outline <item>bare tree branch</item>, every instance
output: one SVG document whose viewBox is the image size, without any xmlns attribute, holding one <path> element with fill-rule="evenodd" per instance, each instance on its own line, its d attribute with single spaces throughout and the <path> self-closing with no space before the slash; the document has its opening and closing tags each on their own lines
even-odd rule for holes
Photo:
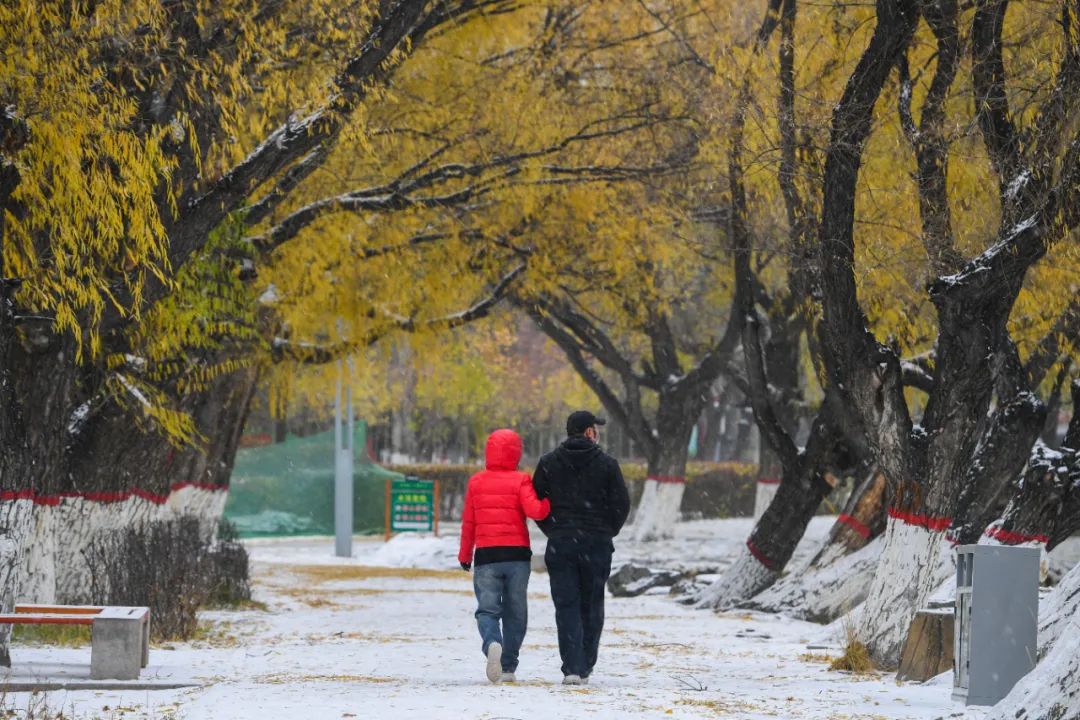
<svg viewBox="0 0 1080 720">
<path fill-rule="evenodd" d="M 760 323 L 756 317 L 752 316 L 746 319 L 743 334 L 743 342 L 749 388 L 749 394 L 756 422 L 769 445 L 780 458 L 784 469 L 796 467 L 799 459 L 799 450 L 776 416 L 772 402 L 764 366 L 764 356 L 759 335 Z"/>
<path fill-rule="evenodd" d="M 935 71 L 922 106 L 921 118 L 917 130 L 910 114 L 911 82 L 908 73 L 906 52 L 899 63 L 901 79 L 901 117 L 908 116 L 904 123 L 916 154 L 917 166 L 916 180 L 922 224 L 922 238 L 934 276 L 957 271 L 963 260 L 955 248 L 947 186 L 948 162 L 948 143 L 944 133 L 945 105 L 958 70 L 960 55 L 960 40 L 957 24 L 958 10 L 956 0 L 920 0 L 920 7 L 935 36 L 937 44 Z"/>
<path fill-rule="evenodd" d="M 972 25 L 972 76 L 976 117 L 983 134 L 984 141 L 1004 194 L 1009 184 L 1017 181 L 1021 176 L 1022 161 L 1019 134 L 1012 120 L 1005 84 L 1005 68 L 1003 58 L 1002 30 L 1009 0 L 977 0 Z"/>
</svg>

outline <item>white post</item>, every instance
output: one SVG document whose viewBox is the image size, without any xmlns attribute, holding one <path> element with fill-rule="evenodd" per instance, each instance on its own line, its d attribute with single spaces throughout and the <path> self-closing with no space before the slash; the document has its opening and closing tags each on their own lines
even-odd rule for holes
<svg viewBox="0 0 1080 720">
<path fill-rule="evenodd" d="M 352 557 L 353 510 L 353 429 L 351 387 L 347 382 L 345 391 L 347 420 L 343 418 L 342 397 L 342 362 L 338 360 L 338 376 L 335 401 L 335 513 L 335 554 L 339 557 Z"/>
</svg>

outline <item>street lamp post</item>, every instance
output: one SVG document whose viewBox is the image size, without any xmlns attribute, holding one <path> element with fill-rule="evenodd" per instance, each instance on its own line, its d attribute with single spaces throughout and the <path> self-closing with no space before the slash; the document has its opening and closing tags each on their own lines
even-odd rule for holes
<svg viewBox="0 0 1080 720">
<path fill-rule="evenodd" d="M 339 359 L 335 406 L 335 500 L 334 507 L 335 529 L 335 554 L 339 557 L 352 557 L 353 517 L 354 425 L 351 384 L 346 381 L 344 391 L 345 398 L 344 417 L 342 403 L 343 367 Z"/>
</svg>

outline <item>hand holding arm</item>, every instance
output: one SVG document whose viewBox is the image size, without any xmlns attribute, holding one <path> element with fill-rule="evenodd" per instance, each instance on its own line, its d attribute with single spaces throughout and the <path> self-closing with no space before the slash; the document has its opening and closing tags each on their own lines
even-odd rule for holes
<svg viewBox="0 0 1080 720">
<path fill-rule="evenodd" d="M 519 500 L 522 508 L 526 516 L 534 520 L 541 520 L 547 517 L 550 513 L 550 501 L 546 498 L 540 499 L 534 487 L 533 482 L 528 475 L 523 473 L 521 483 L 519 487 Z"/>
</svg>

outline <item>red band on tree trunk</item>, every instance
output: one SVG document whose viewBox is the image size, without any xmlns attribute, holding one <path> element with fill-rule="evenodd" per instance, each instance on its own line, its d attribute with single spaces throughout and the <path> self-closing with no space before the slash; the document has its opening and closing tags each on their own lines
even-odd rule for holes
<svg viewBox="0 0 1080 720">
<path fill-rule="evenodd" d="M 1031 535 L 1007 530 L 998 526 L 989 526 L 985 532 L 985 535 L 1008 545 L 1014 545 L 1035 542 L 1043 544 L 1048 544 L 1049 540 L 1048 536 L 1040 534 Z"/>
<path fill-rule="evenodd" d="M 18 491 L 6 491 L 0 492 L 0 501 L 32 500 L 36 499 L 32 490 L 20 490 Z"/>
<path fill-rule="evenodd" d="M 888 512 L 889 517 L 897 519 L 906 524 L 921 527 L 934 532 L 940 532 L 948 529 L 952 522 L 951 518 L 939 517 L 935 518 L 930 516 L 917 514 L 890 508 Z"/>
<path fill-rule="evenodd" d="M 63 499 L 81 499 L 93 502 L 106 503 L 122 502 L 133 497 L 137 497 L 159 505 L 168 502 L 169 495 L 156 494 L 146 490 L 136 488 L 131 490 L 121 491 L 67 491 L 52 495 L 37 495 L 32 490 L 6 491 L 0 492 L 0 501 L 31 500 L 35 505 L 52 506 L 58 506 Z M 200 490 L 212 492 L 225 491 L 229 486 L 206 483 L 199 483 L 181 482 L 170 486 L 170 494 L 188 487 L 193 487 Z"/>
<path fill-rule="evenodd" d="M 761 477 L 756 481 L 760 484 L 769 485 L 776 485 L 780 484 L 781 480 L 780 478 Z"/>
<path fill-rule="evenodd" d="M 770 570 L 774 570 L 774 563 L 758 548 L 756 546 L 750 538 L 746 544 L 749 551 L 756 560 L 765 567 Z"/>
<path fill-rule="evenodd" d="M 650 475 L 645 479 L 652 480 L 659 483 L 685 483 L 685 477 L 681 476 Z"/>
<path fill-rule="evenodd" d="M 852 516 L 845 514 L 840 514 L 836 521 L 845 525 L 865 539 L 869 539 L 871 533 L 871 529 Z"/>
</svg>

